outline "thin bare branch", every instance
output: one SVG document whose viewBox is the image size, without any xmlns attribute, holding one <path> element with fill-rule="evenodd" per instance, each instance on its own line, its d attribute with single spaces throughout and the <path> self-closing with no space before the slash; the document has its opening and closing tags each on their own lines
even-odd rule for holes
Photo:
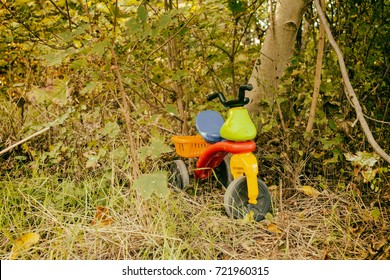
<svg viewBox="0 0 390 280">
<path fill-rule="evenodd" d="M 51 126 L 47 127 L 46 127 L 23 139 L 1 151 L 0 150 L 0 155 L 1 155 L 7 152 L 20 145 L 37 136 L 44 133 L 45 132 L 51 128 Z"/>
<path fill-rule="evenodd" d="M 315 115 L 320 88 L 321 82 L 322 63 L 324 51 L 325 34 L 325 30 L 323 25 L 324 24 L 320 23 L 319 30 L 319 37 L 317 47 L 317 55 L 316 68 L 314 86 L 311 106 L 310 110 L 309 117 L 306 129 L 306 132 L 311 132 L 312 130 L 315 118 Z M 323 0 L 321 2 L 322 7 L 325 7 L 325 2 L 327 1 Z"/>
</svg>

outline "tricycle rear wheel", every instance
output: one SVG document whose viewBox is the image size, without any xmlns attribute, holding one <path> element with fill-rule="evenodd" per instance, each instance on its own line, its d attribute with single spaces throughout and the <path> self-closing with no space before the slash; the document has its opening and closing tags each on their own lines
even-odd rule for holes
<svg viewBox="0 0 390 280">
<path fill-rule="evenodd" d="M 180 189 L 183 189 L 190 184 L 190 180 L 188 170 L 185 163 L 181 160 L 173 160 L 169 165 L 169 171 L 170 175 L 168 181 L 169 185 L 171 185 Z"/>
</svg>

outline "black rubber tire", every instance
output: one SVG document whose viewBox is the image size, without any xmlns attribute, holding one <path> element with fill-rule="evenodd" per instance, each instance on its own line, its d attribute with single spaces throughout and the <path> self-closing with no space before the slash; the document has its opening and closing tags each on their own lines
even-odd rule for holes
<svg viewBox="0 0 390 280">
<path fill-rule="evenodd" d="M 233 181 L 233 177 L 230 170 L 230 158 L 229 156 L 225 156 L 224 160 L 215 168 L 212 175 L 213 179 L 217 181 L 217 185 L 219 188 L 223 187 L 227 188 L 229 184 Z"/>
<path fill-rule="evenodd" d="M 180 189 L 183 189 L 190 184 L 190 180 L 188 170 L 185 163 L 181 160 L 173 160 L 169 165 L 169 176 L 168 183 L 174 187 L 176 187 Z"/>
<path fill-rule="evenodd" d="M 249 204 L 248 201 L 247 181 L 245 176 L 236 179 L 230 183 L 228 187 L 224 196 L 224 205 L 227 213 L 229 217 L 241 219 L 242 218 L 251 211 L 254 213 L 254 220 L 258 222 L 265 218 L 266 213 L 268 213 L 271 207 L 271 197 L 267 187 L 264 182 L 258 179 L 258 187 L 259 193 L 257 199 L 257 204 Z"/>
</svg>

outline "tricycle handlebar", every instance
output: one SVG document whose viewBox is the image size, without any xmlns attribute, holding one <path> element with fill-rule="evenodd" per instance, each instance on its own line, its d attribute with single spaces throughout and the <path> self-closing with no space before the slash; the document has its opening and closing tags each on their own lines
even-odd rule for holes
<svg viewBox="0 0 390 280">
<path fill-rule="evenodd" d="M 222 104 L 226 102 L 226 99 L 224 95 L 222 95 L 224 94 L 220 92 L 217 92 L 213 93 L 207 96 L 207 100 L 210 101 L 211 101 L 216 98 L 220 98 L 219 99 Z"/>
<path fill-rule="evenodd" d="M 247 84 L 245 85 L 241 85 L 239 89 L 238 99 L 234 100 L 227 101 L 223 93 L 219 92 L 216 92 L 211 94 L 207 96 L 207 100 L 210 101 L 216 98 L 219 98 L 219 100 L 225 107 L 229 108 L 236 107 L 240 107 L 245 105 L 249 103 L 250 99 L 245 97 L 245 91 L 250 91 L 254 88 L 251 84 Z"/>
</svg>

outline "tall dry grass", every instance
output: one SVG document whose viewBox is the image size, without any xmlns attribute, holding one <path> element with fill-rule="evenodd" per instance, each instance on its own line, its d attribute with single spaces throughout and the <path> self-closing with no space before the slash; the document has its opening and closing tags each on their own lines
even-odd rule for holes
<svg viewBox="0 0 390 280">
<path fill-rule="evenodd" d="M 379 199 L 371 205 L 366 205 L 360 197 L 349 190 L 338 191 L 324 190 L 316 199 L 293 189 L 281 189 L 277 186 L 271 187 L 273 202 L 272 217 L 259 223 L 231 219 L 226 216 L 223 205 L 223 190 L 199 186 L 196 195 L 172 190 L 167 200 L 154 196 L 148 200 L 143 199 L 127 186 L 117 183 L 108 185 L 91 178 L 78 183 L 69 179 L 61 180 L 53 176 L 48 178 L 2 180 L 0 184 L 1 216 L 0 259 L 9 259 L 14 240 L 26 233 L 33 232 L 40 234 L 40 242 L 18 255 L 19 259 L 147 259 L 230 259 L 388 259 L 390 230 L 389 219 L 389 208 Z M 96 221 L 96 208 L 102 204 L 107 211 L 105 218 L 109 223 Z M 373 209 L 379 209 L 380 216 L 373 215 Z M 281 195 L 281 190 L 291 196 Z"/>
</svg>

